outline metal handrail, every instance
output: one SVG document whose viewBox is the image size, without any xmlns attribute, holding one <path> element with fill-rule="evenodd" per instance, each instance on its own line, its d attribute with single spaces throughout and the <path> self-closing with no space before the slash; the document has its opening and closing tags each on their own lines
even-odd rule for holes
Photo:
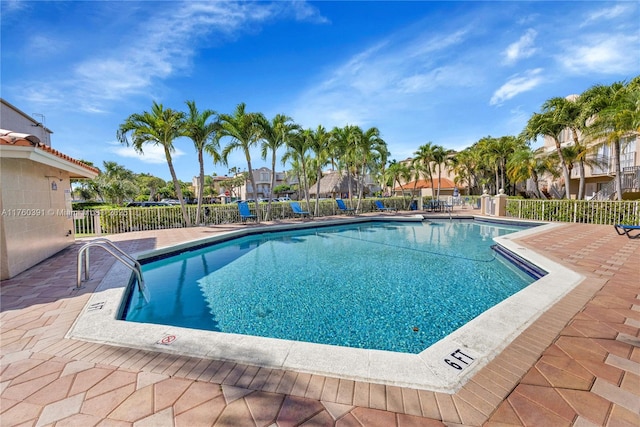
<svg viewBox="0 0 640 427">
<path fill-rule="evenodd" d="M 85 281 L 89 281 L 89 253 L 88 249 L 93 246 L 100 247 L 115 257 L 119 261 L 130 269 L 136 274 L 138 281 L 138 287 L 140 292 L 145 293 L 145 287 L 142 275 L 141 266 L 139 262 L 114 244 L 109 240 L 105 238 L 98 238 L 87 243 L 80 248 L 77 259 L 77 288 L 81 289 L 82 276 L 83 256 L 86 251 L 86 256 L 84 257 L 85 277 Z M 133 265 L 126 262 L 125 259 L 133 263 Z M 111 249 L 115 249 L 116 253 Z"/>
<path fill-rule="evenodd" d="M 135 265 L 140 268 L 141 268 L 141 266 L 137 260 L 130 255 L 125 252 L 114 244 L 113 242 L 106 238 L 104 238 L 98 237 L 100 238 L 95 238 L 89 243 L 105 243 L 117 251 L 127 259 L 133 263 Z"/>
</svg>

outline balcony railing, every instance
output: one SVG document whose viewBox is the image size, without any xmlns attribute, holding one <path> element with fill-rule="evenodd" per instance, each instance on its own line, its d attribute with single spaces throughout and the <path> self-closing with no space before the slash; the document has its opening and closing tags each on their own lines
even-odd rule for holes
<svg viewBox="0 0 640 427">
<path fill-rule="evenodd" d="M 622 173 L 622 186 L 623 190 L 627 190 L 640 191 L 640 166 L 634 166 L 632 167 L 627 167 L 623 168 Z"/>
</svg>

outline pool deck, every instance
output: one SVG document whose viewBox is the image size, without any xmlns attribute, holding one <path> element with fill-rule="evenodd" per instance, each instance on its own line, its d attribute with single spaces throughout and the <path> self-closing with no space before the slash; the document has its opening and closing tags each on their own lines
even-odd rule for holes
<svg viewBox="0 0 640 427">
<path fill-rule="evenodd" d="M 611 226 L 565 224 L 553 230 L 520 239 L 517 243 L 585 276 L 585 280 L 526 329 L 454 395 L 315 375 L 94 343 L 64 338 L 98 285 L 116 261 L 101 250 L 91 252 L 91 279 L 81 291 L 75 290 L 76 258 L 81 241 L 16 277 L 1 282 L 0 426 L 332 426 L 481 426 L 561 426 L 640 426 L 640 241 L 617 235 Z M 242 225 L 216 226 L 129 233 L 107 236 L 131 254 L 212 236 Z M 472 210 L 454 211 L 453 216 L 475 214 Z"/>
</svg>

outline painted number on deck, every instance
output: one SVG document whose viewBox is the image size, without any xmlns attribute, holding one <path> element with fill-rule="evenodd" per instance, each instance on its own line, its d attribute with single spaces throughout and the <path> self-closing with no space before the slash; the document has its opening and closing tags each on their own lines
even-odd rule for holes
<svg viewBox="0 0 640 427">
<path fill-rule="evenodd" d="M 459 349 L 457 349 L 446 357 L 443 361 L 451 367 L 457 370 L 462 370 L 469 366 L 476 359 L 466 354 Z"/>
</svg>

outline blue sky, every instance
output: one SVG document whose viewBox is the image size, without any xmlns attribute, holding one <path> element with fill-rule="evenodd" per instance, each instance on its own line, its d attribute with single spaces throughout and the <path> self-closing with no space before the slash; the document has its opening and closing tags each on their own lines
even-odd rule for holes
<svg viewBox="0 0 640 427">
<path fill-rule="evenodd" d="M 61 1 L 1 1 L 1 96 L 28 114 L 44 114 L 47 127 L 54 131 L 51 146 L 73 157 L 88 160 L 101 167 L 104 159 L 119 162 L 135 172 L 147 172 L 169 180 L 169 172 L 161 150 L 146 149 L 143 157 L 116 141 L 117 127 L 131 114 L 150 110 L 153 101 L 186 112 L 185 100 L 194 100 L 200 109 L 210 108 L 220 113 L 230 113 L 243 101 L 249 112 L 261 112 L 269 118 L 284 112 L 305 128 L 359 125 L 364 129 L 374 126 L 379 129 L 394 159 L 409 158 L 419 145 L 429 142 L 459 151 L 485 136 L 517 135 L 546 99 L 582 92 L 593 85 L 627 81 L 640 73 L 640 4 L 635 1 L 518 2 L 344 1 L 297 2 Z M 179 178 L 188 182 L 198 171 L 196 154 L 189 139 L 175 140 L 174 164 Z M 205 173 L 226 174 L 230 167 L 246 168 L 244 157 L 239 151 L 229 157 L 229 166 L 215 165 L 207 157 Z M 266 166 L 257 147 L 252 154 L 254 167 Z"/>
</svg>

